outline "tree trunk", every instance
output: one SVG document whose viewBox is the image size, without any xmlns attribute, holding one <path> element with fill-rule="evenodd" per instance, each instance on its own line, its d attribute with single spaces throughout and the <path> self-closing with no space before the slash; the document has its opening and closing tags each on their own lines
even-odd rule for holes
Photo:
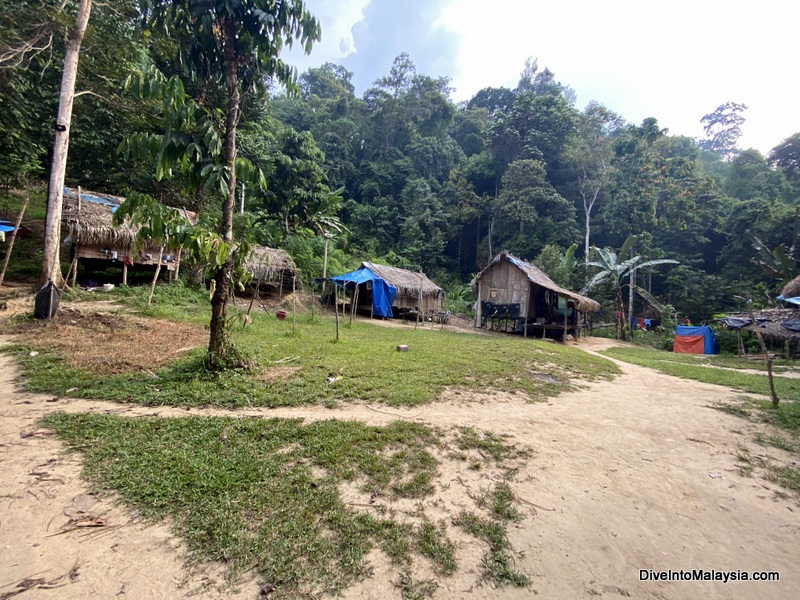
<svg viewBox="0 0 800 600">
<path fill-rule="evenodd" d="M 228 187 L 228 194 L 223 203 L 222 210 L 221 233 L 227 243 L 233 244 L 233 216 L 235 204 L 236 186 L 235 164 L 237 152 L 236 137 L 240 106 L 240 96 L 237 71 L 236 35 L 235 24 L 232 17 L 226 16 L 222 23 L 224 35 L 225 79 L 228 101 L 225 125 L 225 138 L 224 142 L 225 166 L 229 176 Z M 216 287 L 212 299 L 212 312 L 208 353 L 209 363 L 221 365 L 225 364 L 226 344 L 226 319 L 227 303 L 231 286 L 232 260 L 230 255 L 214 277 Z"/>
<path fill-rule="evenodd" d="M 159 257 L 158 262 L 154 276 L 152 280 L 149 294 L 147 302 L 147 308 L 150 308 L 152 299 L 157 282 L 160 272 L 163 259 L 164 245 L 162 244 L 159 251 Z"/>
<path fill-rule="evenodd" d="M 45 225 L 42 268 L 40 279 L 40 285 L 52 279 L 56 285 L 61 286 L 63 278 L 61 272 L 59 251 L 60 241 L 60 233 L 63 199 L 63 189 L 65 176 L 74 93 L 81 45 L 87 26 L 92 6 L 92 0 L 80 0 L 75 26 L 70 33 L 66 46 L 58 109 L 53 155 L 48 192 L 47 211 Z"/>
</svg>

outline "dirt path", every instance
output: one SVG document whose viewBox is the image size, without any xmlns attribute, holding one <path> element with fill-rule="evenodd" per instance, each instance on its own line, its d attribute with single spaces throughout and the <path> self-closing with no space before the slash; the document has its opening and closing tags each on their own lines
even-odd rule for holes
<svg viewBox="0 0 800 600">
<path fill-rule="evenodd" d="M 61 444 L 36 429 L 36 419 L 53 410 L 168 416 L 189 414 L 354 419 L 380 425 L 400 417 L 439 426 L 468 425 L 509 435 L 535 450 L 527 468 L 518 474 L 513 487 L 529 508 L 530 516 L 510 532 L 511 543 L 521 555 L 516 566 L 531 576 L 538 597 L 559 600 L 597 596 L 671 599 L 799 598 L 800 590 L 800 503 L 775 493 L 781 489 L 761 479 L 744 477 L 737 470 L 736 449 L 746 445 L 752 454 L 778 462 L 792 459 L 784 452 L 755 445 L 752 440 L 759 426 L 707 407 L 741 395 L 725 388 L 675 378 L 621 362 L 623 374 L 612 382 L 601 382 L 546 403 L 529 404 L 520 395 L 447 393 L 440 403 L 409 409 L 359 405 L 235 411 L 141 407 L 27 394 L 16 391 L 16 371 L 6 355 L 0 357 L 0 598 L 25 577 L 44 578 L 63 588 L 27 590 L 21 598 L 175 598 L 199 591 L 196 598 L 257 598 L 255 582 L 242 583 L 239 596 L 218 588 L 223 578 L 213 565 L 186 572 L 180 543 L 162 526 L 143 528 L 130 513 L 104 500 L 90 511 L 104 515 L 106 527 L 57 534 L 69 518 L 63 512 L 84 489 L 76 456 L 63 456 Z M 456 577 L 439 579 L 437 598 L 530 598 L 531 590 L 475 586 L 482 552 L 477 544 L 461 548 L 462 566 Z M 639 569 L 780 571 L 780 583 L 736 582 L 640 582 Z M 379 556 L 373 557 L 374 577 L 345 590 L 345 598 L 400 598 L 391 582 L 397 575 Z M 453 494 L 479 491 L 482 482 L 457 471 L 442 470 L 442 482 L 454 486 L 442 509 L 446 514 L 460 511 Z M 608 340 L 591 339 L 580 346 L 589 351 L 608 346 Z M 77 582 L 69 575 L 78 564 Z"/>
</svg>

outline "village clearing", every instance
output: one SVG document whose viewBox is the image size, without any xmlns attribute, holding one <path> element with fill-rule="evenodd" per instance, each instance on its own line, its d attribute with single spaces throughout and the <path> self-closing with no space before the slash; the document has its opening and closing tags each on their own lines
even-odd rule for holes
<svg viewBox="0 0 800 600">
<path fill-rule="evenodd" d="M 377 328 L 358 323 L 309 361 L 296 356 L 290 322 L 263 345 L 279 344 L 259 357 L 265 387 L 292 393 L 296 381 L 302 402 L 279 402 L 273 392 L 241 396 L 242 381 L 205 382 L 217 397 L 179 380 L 169 361 L 191 364 L 195 344 L 203 345 L 202 314 L 173 341 L 174 321 L 139 317 L 114 318 L 112 305 L 78 303 L 56 324 L 58 344 L 49 344 L 71 363 L 43 348 L 49 336 L 21 321 L 3 343 L 28 345 L 20 359 L 34 385 L 56 387 L 58 394 L 25 392 L 14 356 L 0 354 L 0 482 L 0 598 L 220 598 L 293 597 L 339 591 L 344 598 L 589 598 L 800 598 L 800 506 L 796 489 L 774 483 L 781 468 L 797 469 L 797 447 L 787 434 L 742 408 L 742 391 L 668 375 L 640 365 L 599 360 L 595 354 L 616 344 L 592 337 L 571 348 L 491 336 L 452 335 L 437 329 Z M 220 510 L 219 527 L 231 527 L 221 513 L 241 500 L 232 493 L 203 498 L 202 490 L 218 490 L 211 467 L 219 462 L 250 477 L 270 475 L 252 468 L 255 462 L 276 469 L 274 478 L 219 488 L 252 490 L 269 508 L 253 506 L 235 530 L 212 531 L 199 512 Z M 640 582 L 639 569 L 778 571 L 780 582 Z M 401 373 L 383 382 L 349 346 L 372 330 L 386 352 L 369 358 Z M 198 551 L 213 534 L 216 541 L 271 534 L 270 542 L 232 557 L 220 546 L 214 561 Z M 451 356 L 474 344 L 484 356 L 470 354 L 450 373 L 435 361 L 449 343 Z M 144 393 L 147 398 L 121 403 L 93 399 L 115 397 L 100 381 L 109 378 L 126 393 Z M 172 384 L 198 392 L 195 401 L 158 403 Z M 158 477 L 176 477 L 185 462 L 210 479 L 158 483 Z M 412 401 L 378 399 L 384 387 L 402 383 Z M 422 357 L 433 366 L 433 374 L 399 367 Z M 291 504 L 294 492 L 311 500 L 309 509 Z M 103 352 L 103 344 L 121 337 L 130 343 Z M 169 497 L 176 489 L 200 494 L 199 498 Z M 308 543 L 307 555 L 291 557 L 294 546 Z M 394 343 L 410 343 L 410 353 L 394 353 Z M 269 523 L 297 524 L 297 529 L 274 529 Z M 267 492 L 286 495 L 270 506 Z M 782 448 L 758 442 L 783 438 Z M 164 504 L 184 502 L 176 515 Z M 286 510 L 308 519 L 284 520 Z M 295 487 L 273 487 L 282 477 Z M 338 355 L 344 368 L 324 358 Z"/>
</svg>

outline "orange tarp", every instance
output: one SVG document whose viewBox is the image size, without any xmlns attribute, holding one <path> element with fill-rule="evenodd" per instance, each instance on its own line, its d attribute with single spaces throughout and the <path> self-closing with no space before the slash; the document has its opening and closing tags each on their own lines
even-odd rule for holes
<svg viewBox="0 0 800 600">
<path fill-rule="evenodd" d="M 674 343 L 674 352 L 677 353 L 704 354 L 704 335 L 692 335 L 690 336 L 675 336 Z"/>
</svg>

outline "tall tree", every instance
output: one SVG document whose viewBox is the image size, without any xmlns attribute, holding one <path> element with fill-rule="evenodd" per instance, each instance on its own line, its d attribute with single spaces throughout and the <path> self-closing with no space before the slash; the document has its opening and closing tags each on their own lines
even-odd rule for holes
<svg viewBox="0 0 800 600">
<path fill-rule="evenodd" d="M 233 243 L 233 218 L 236 190 L 237 128 L 241 115 L 244 94 L 274 78 L 294 91 L 296 87 L 296 71 L 278 57 L 284 44 L 291 45 L 294 40 L 299 40 L 307 53 L 320 37 L 320 25 L 301 0 L 142 0 L 142 10 L 146 24 L 174 39 L 186 75 L 210 88 L 222 87 L 226 100 L 224 127 L 224 177 L 226 194 L 222 204 L 220 232 L 226 243 Z M 218 270 L 214 278 L 215 288 L 212 298 L 212 312 L 207 362 L 212 365 L 224 365 L 227 360 L 226 310 L 230 291 L 233 260 L 230 256 Z"/>
<path fill-rule="evenodd" d="M 704 130 L 707 139 L 701 140 L 699 144 L 701 149 L 720 154 L 726 161 L 731 159 L 738 153 L 737 146 L 738 140 L 741 135 L 741 127 L 746 120 L 742 113 L 749 108 L 744 104 L 729 102 L 721 105 L 714 111 L 702 117 L 701 121 L 704 125 Z"/>
<path fill-rule="evenodd" d="M 576 165 L 578 191 L 582 201 L 584 220 L 584 258 L 588 263 L 590 252 L 590 243 L 592 215 L 600 195 L 610 183 L 614 150 L 611 135 L 623 125 L 623 119 L 599 103 L 589 102 L 580 119 L 576 141 L 568 151 L 568 160 Z"/>
<path fill-rule="evenodd" d="M 55 128 L 56 130 L 48 192 L 47 213 L 45 224 L 42 269 L 40 277 L 40 283 L 52 280 L 59 286 L 63 279 L 61 271 L 59 254 L 61 217 L 63 202 L 63 190 L 67 161 L 72 111 L 81 45 L 88 23 L 92 7 L 92 0 L 80 0 L 76 19 L 67 41 L 59 100 L 59 105 Z"/>
</svg>

